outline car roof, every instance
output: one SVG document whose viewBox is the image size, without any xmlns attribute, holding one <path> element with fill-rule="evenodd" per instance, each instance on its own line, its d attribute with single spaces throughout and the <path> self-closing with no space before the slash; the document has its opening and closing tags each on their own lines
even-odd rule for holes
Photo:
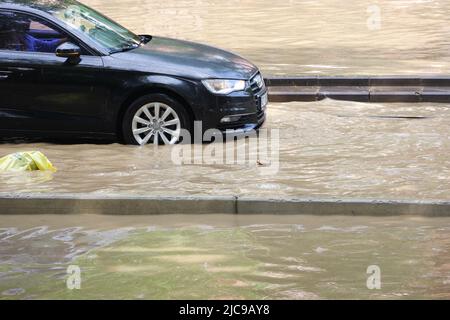
<svg viewBox="0 0 450 320">
<path fill-rule="evenodd" d="M 0 8 L 6 8 L 26 10 L 26 9 L 31 10 L 37 10 L 49 13 L 55 10 L 60 9 L 66 8 L 71 5 L 80 3 L 74 0 L 0 0 Z"/>
</svg>

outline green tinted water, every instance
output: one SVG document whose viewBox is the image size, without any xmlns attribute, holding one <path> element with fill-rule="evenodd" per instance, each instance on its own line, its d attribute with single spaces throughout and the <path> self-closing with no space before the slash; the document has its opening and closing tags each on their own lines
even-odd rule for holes
<svg viewBox="0 0 450 320">
<path fill-rule="evenodd" d="M 236 217 L 218 216 L 107 217 L 87 216 L 74 216 L 63 219 L 55 217 L 19 217 L 29 221 L 23 228 L 11 228 L 13 224 L 20 225 L 19 218 L 10 217 L 1 223 L 0 236 L 0 299 L 107 299 L 313 299 L 446 298 L 450 298 L 450 271 L 449 256 L 450 248 L 450 219 L 395 218 L 305 217 L 278 217 L 272 216 Z M 81 274 L 81 290 L 69 290 L 66 284 L 68 277 L 66 268 L 70 265 L 80 266 Z M 366 272 L 371 264 L 381 268 L 381 290 L 369 290 L 366 283 L 369 276 Z M 29 228 L 32 224 L 38 225 L 54 224 L 61 223 L 53 227 Z M 103 221 L 106 226 L 100 229 L 94 227 Z"/>
</svg>

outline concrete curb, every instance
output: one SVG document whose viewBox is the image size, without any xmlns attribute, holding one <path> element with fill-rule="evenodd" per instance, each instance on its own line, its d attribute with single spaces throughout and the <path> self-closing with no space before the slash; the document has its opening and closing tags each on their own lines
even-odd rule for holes
<svg viewBox="0 0 450 320">
<path fill-rule="evenodd" d="M 440 201 L 399 201 L 364 199 L 282 199 L 268 199 L 245 197 L 226 197 L 207 196 L 203 197 L 193 196 L 166 197 L 128 196 L 123 195 L 115 196 L 92 195 L 86 194 L 0 194 L 0 215 L 16 215 L 25 214 L 29 215 L 52 214 L 94 214 L 117 215 L 149 215 L 172 214 L 270 214 L 293 215 L 307 215 L 386 216 L 410 215 L 434 217 L 450 216 L 450 202 Z"/>
<path fill-rule="evenodd" d="M 337 77 L 308 76 L 304 77 L 267 77 L 266 82 L 269 89 L 270 102 L 319 101 L 328 98 L 339 100 L 382 103 L 383 102 L 411 102 L 415 103 L 422 102 L 427 102 L 446 103 L 450 102 L 450 77 L 440 76 L 413 77 L 401 76 L 397 76 Z"/>
<path fill-rule="evenodd" d="M 277 86 L 340 86 L 361 87 L 384 86 L 416 86 L 420 87 L 424 86 L 431 87 L 450 87 L 450 76 L 438 75 L 428 75 L 424 76 L 295 76 L 283 77 L 269 76 L 265 77 L 266 85 L 270 87 Z"/>
<path fill-rule="evenodd" d="M 171 214 L 201 214 L 217 212 L 228 214 L 234 214 L 236 211 L 236 197 L 156 197 L 134 196 L 113 196 L 73 194 L 59 194 L 37 195 L 28 194 L 24 195 L 18 194 L 0 195 L 0 215 L 25 214 L 31 215 L 36 214 L 96 214 L 119 215 L 148 215 Z"/>
<path fill-rule="evenodd" d="M 270 200 L 253 198 L 247 198 L 243 197 L 238 200 L 238 212 L 242 214 L 268 214 L 272 213 L 281 214 L 294 214 L 325 216 L 339 215 L 348 216 L 395 216 L 406 215 L 436 217 L 450 217 L 450 202 L 434 201 L 407 201 L 356 199 L 348 199 L 344 200 L 336 199 L 274 199 Z"/>
</svg>

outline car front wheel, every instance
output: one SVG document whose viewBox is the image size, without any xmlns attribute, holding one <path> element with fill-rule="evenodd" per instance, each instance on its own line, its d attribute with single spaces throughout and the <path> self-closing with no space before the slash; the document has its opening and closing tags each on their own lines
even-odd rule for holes
<svg viewBox="0 0 450 320">
<path fill-rule="evenodd" d="M 190 118 L 185 108 L 179 102 L 164 94 L 152 94 L 143 97 L 134 102 L 126 112 L 123 121 L 123 129 L 125 144 L 144 145 L 148 144 L 161 145 L 172 145 L 178 143 L 182 134 L 181 130 L 184 129 L 190 131 Z"/>
</svg>

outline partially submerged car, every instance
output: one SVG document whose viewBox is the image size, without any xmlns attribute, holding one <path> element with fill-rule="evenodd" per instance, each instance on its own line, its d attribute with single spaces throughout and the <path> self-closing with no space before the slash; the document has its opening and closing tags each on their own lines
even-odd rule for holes
<svg viewBox="0 0 450 320">
<path fill-rule="evenodd" d="M 50 136 L 68 135 L 75 137 L 91 136 L 98 138 L 116 136 L 128 144 L 174 144 L 179 141 L 182 128 L 192 132 L 194 121 L 202 121 L 203 130 L 214 128 L 224 131 L 230 129 L 248 130 L 258 128 L 265 120 L 265 109 L 268 102 L 267 91 L 261 74 L 256 66 L 239 56 L 213 47 L 195 43 L 146 35 L 137 35 L 90 8 L 74 0 L 0 0 L 0 135 L 28 134 Z"/>
</svg>

